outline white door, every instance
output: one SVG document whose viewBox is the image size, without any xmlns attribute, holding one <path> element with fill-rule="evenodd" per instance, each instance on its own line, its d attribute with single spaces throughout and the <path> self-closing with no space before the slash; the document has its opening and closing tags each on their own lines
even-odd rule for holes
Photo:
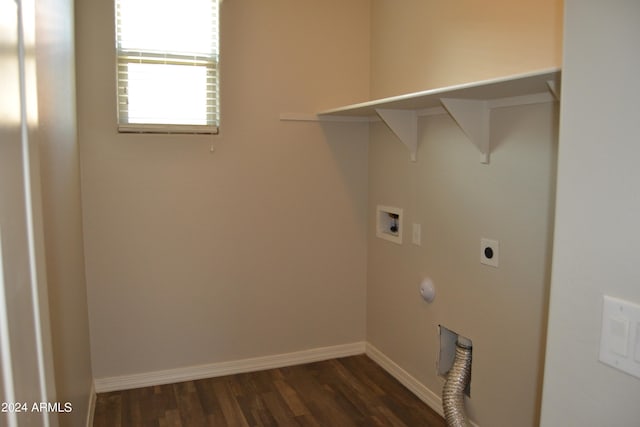
<svg viewBox="0 0 640 427">
<path fill-rule="evenodd" d="M 38 186 L 33 184 L 37 168 L 29 151 L 33 150 L 29 143 L 30 129 L 25 125 L 37 125 L 37 106 L 33 97 L 35 81 L 28 78 L 30 69 L 34 69 L 34 49 L 22 47 L 29 44 L 29 20 L 36 18 L 32 3 L 25 8 L 18 0 L 0 0 L 0 405 L 0 426 L 57 426 L 57 415 L 36 405 L 54 400 L 48 329 L 48 309 L 44 284 L 42 255 L 37 243 L 43 239 L 38 224 L 39 217 L 37 208 Z"/>
</svg>

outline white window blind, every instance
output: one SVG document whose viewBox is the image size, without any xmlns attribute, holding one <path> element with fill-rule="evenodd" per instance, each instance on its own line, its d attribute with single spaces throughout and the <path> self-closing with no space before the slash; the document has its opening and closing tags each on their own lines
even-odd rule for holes
<svg viewBox="0 0 640 427">
<path fill-rule="evenodd" d="M 219 61 L 218 22 L 218 0 L 116 0 L 116 27 L 118 128 L 120 132 L 203 133 L 217 133 L 219 125 L 218 65 Z"/>
</svg>

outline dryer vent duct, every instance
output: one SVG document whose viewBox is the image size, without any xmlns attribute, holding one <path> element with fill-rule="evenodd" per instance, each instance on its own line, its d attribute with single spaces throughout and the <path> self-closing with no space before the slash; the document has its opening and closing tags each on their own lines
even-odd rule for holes
<svg viewBox="0 0 640 427">
<path fill-rule="evenodd" d="M 469 425 L 464 408 L 464 392 L 470 380 L 472 349 L 471 341 L 463 337 L 459 336 L 456 343 L 455 356 L 453 364 L 447 375 L 443 390 L 443 407 L 445 415 L 445 419 L 449 427 L 468 427 Z"/>
</svg>

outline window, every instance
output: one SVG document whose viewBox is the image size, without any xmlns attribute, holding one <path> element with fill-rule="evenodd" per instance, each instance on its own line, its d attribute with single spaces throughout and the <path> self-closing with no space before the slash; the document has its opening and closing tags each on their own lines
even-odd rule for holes
<svg viewBox="0 0 640 427">
<path fill-rule="evenodd" d="M 219 124 L 218 65 L 219 61 L 218 24 L 218 0 L 115 0 L 116 8 L 117 97 L 118 105 L 118 131 L 123 132 L 202 133 L 217 133 Z"/>
</svg>

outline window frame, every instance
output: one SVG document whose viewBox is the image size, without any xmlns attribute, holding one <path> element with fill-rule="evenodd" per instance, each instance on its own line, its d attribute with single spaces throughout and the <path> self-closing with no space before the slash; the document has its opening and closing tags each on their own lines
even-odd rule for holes
<svg viewBox="0 0 640 427">
<path fill-rule="evenodd" d="M 149 49 L 123 47 L 120 32 L 120 4 L 128 0 L 114 0 L 115 18 L 116 79 L 116 101 L 117 129 L 119 133 L 151 133 L 174 134 L 218 134 L 220 123 L 219 54 L 219 0 L 210 0 L 213 8 L 211 16 L 211 24 L 214 31 L 211 52 L 205 53 L 174 52 L 167 50 L 162 51 Z M 206 76 L 206 87 L 202 89 L 206 98 L 205 116 L 207 120 L 207 124 L 199 124 L 157 123 L 153 122 L 147 123 L 129 122 L 128 112 L 129 82 L 128 84 L 129 68 L 131 64 L 195 66 L 205 68 Z"/>
</svg>

